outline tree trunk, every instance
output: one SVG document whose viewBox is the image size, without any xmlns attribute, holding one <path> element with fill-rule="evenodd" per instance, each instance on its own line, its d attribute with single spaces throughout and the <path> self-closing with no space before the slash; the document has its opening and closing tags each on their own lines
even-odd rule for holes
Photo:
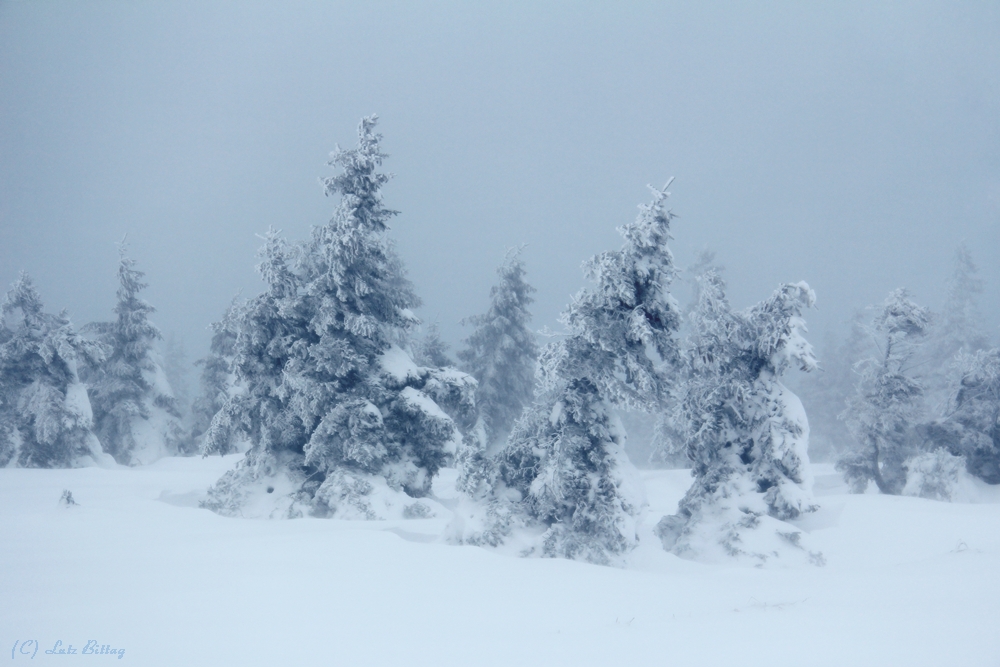
<svg viewBox="0 0 1000 667">
<path fill-rule="evenodd" d="M 880 451 L 877 442 L 873 442 L 872 476 L 880 492 L 884 494 L 894 495 L 892 491 L 888 486 L 882 475 L 880 467 Z"/>
</svg>

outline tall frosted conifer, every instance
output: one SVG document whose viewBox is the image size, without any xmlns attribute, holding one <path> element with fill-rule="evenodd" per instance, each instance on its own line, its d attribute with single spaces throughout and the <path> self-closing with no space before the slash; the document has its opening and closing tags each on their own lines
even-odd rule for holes
<svg viewBox="0 0 1000 667">
<path fill-rule="evenodd" d="M 870 342 L 870 338 L 863 310 L 857 310 L 848 324 L 850 328 L 846 339 L 839 341 L 831 335 L 826 338 L 819 372 L 810 374 L 800 382 L 800 395 L 809 415 L 810 432 L 809 455 L 811 461 L 835 461 L 844 447 L 848 447 L 852 438 L 845 422 L 840 418 L 850 397 L 855 394 L 857 377 L 853 366 L 866 355 Z"/>
<path fill-rule="evenodd" d="M 657 416 L 653 428 L 650 462 L 671 467 L 682 467 L 688 463 L 685 451 L 687 435 L 684 431 L 684 422 L 681 403 L 682 396 L 676 384 L 664 407 Z M 687 335 L 691 325 L 693 314 L 696 310 L 700 299 L 702 279 L 708 272 L 713 272 L 721 276 L 725 269 L 722 265 L 716 262 L 716 253 L 706 247 L 700 252 L 696 261 L 691 265 L 683 270 L 683 281 L 689 288 L 689 299 L 682 310 L 681 336 Z"/>
<path fill-rule="evenodd" d="M 92 412 L 86 389 L 79 379 L 77 367 L 80 362 L 100 363 L 106 352 L 101 345 L 79 338 L 64 312 L 57 316 L 43 312 L 42 302 L 28 275 L 23 272 L 8 292 L 2 306 L 2 320 L 0 324 L 0 467 L 15 465 L 23 467 L 74 467 L 100 457 L 100 444 L 92 432 Z"/>
<path fill-rule="evenodd" d="M 97 339 L 111 350 L 105 363 L 88 367 L 85 379 L 89 388 L 97 433 L 106 452 L 110 453 L 119 463 L 131 465 L 149 463 L 162 456 L 177 453 L 185 440 L 178 410 L 169 383 L 152 344 L 162 338 L 159 330 L 148 318 L 156 310 L 138 294 L 149 285 L 142 281 L 144 273 L 135 268 L 135 261 L 127 256 L 127 247 L 124 241 L 119 246 L 120 259 L 118 272 L 119 282 L 114 321 L 88 324 L 84 329 L 97 333 Z"/>
<path fill-rule="evenodd" d="M 458 355 L 466 370 L 477 379 L 476 402 L 486 435 L 487 444 L 502 441 L 509 432 L 515 420 L 533 398 L 538 347 L 533 333 L 529 328 L 531 317 L 527 307 L 533 302 L 531 294 L 536 290 L 525 281 L 525 270 L 519 248 L 509 251 L 497 272 L 500 281 L 491 288 L 489 308 L 486 313 L 467 319 L 476 328 L 465 341 L 466 347 Z"/>
<path fill-rule="evenodd" d="M 383 205 L 381 189 L 390 177 L 378 170 L 384 158 L 374 115 L 361 121 L 358 147 L 335 152 L 330 163 L 341 171 L 324 181 L 327 194 L 341 197 L 330 223 L 314 228 L 310 241 L 291 246 L 275 232 L 269 233 L 258 268 L 268 288 L 239 309 L 233 368 L 239 388 L 213 420 L 205 442 L 206 452 L 226 451 L 227 443 L 215 434 L 240 434 L 252 443 L 244 460 L 214 486 L 205 506 L 230 515 L 257 511 L 254 499 L 279 490 L 268 501 L 265 514 L 295 516 L 305 512 L 323 516 L 378 518 L 400 512 L 405 516 L 421 516 L 429 506 L 411 500 L 428 494 L 433 476 L 456 451 L 462 435 L 449 414 L 466 414 L 473 410 L 474 380 L 456 371 L 418 367 L 398 344 L 418 321 L 410 310 L 419 303 L 386 236 L 389 219 L 397 214 Z"/>
<path fill-rule="evenodd" d="M 171 333 L 167 338 L 163 356 L 163 369 L 172 390 L 178 412 L 183 416 L 189 414 L 190 401 L 188 378 L 191 365 L 188 360 L 183 340 Z"/>
<path fill-rule="evenodd" d="M 853 437 L 852 447 L 843 453 L 837 465 L 854 492 L 863 492 L 870 481 L 874 481 L 883 494 L 900 494 L 906 483 L 905 462 L 917 449 L 914 427 L 921 418 L 924 385 L 913 373 L 911 366 L 914 356 L 927 334 L 931 321 L 929 311 L 910 300 L 906 290 L 898 289 L 891 293 L 873 319 L 869 330 L 877 345 L 871 355 L 858 363 L 860 375 L 856 391 L 843 414 Z"/>
<path fill-rule="evenodd" d="M 961 243 L 955 253 L 952 274 L 948 282 L 946 301 L 939 324 L 933 333 L 936 356 L 943 361 L 950 363 L 961 350 L 971 354 L 989 347 L 989 339 L 982 329 L 982 319 L 978 304 L 979 297 L 983 292 L 984 284 L 978 273 L 978 268 L 966 243 Z"/>
<path fill-rule="evenodd" d="M 963 242 L 955 251 L 952 273 L 948 280 L 945 302 L 940 314 L 936 314 L 927 332 L 926 341 L 915 354 L 914 363 L 921 368 L 925 395 L 924 402 L 926 411 L 930 419 L 941 418 L 950 407 L 950 402 L 954 397 L 954 387 L 962 371 L 964 362 L 959 359 L 959 354 L 970 355 L 990 347 L 989 336 L 985 333 L 978 302 L 985 286 L 968 247 Z"/>
<path fill-rule="evenodd" d="M 197 445 L 211 426 L 214 416 L 222 410 L 235 388 L 235 378 L 232 367 L 234 357 L 238 323 L 238 304 L 235 298 L 227 308 L 221 320 L 210 325 L 213 333 L 210 345 L 209 355 L 197 361 L 196 365 L 201 367 L 200 381 L 201 393 L 192 403 L 192 417 L 191 440 Z M 217 433 L 213 438 L 217 453 L 229 453 L 235 445 L 232 433 Z"/>
<path fill-rule="evenodd" d="M 569 336 L 544 348 L 539 361 L 540 398 L 516 423 L 506 447 L 497 454 L 494 467 L 483 466 L 478 484 L 467 484 L 465 489 L 488 497 L 486 515 L 458 515 L 457 538 L 472 543 L 501 544 L 521 525 L 542 534 L 528 549 L 530 553 L 608 563 L 617 561 L 637 544 L 636 519 L 643 502 L 640 483 L 624 451 L 625 434 L 612 408 L 659 410 L 678 356 L 676 333 L 680 321 L 677 304 L 668 291 L 676 272 L 668 245 L 671 214 L 664 206 L 667 191 L 653 189 L 653 203 L 642 205 L 636 221 L 617 229 L 624 239 L 622 249 L 597 255 L 585 264 L 585 273 L 596 285 L 576 296 L 562 316 Z"/>
</svg>

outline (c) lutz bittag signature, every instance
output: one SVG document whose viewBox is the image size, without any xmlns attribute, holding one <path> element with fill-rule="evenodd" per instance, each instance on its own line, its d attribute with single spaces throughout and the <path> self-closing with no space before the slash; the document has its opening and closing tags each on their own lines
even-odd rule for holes
<svg viewBox="0 0 1000 667">
<path fill-rule="evenodd" d="M 109 644 L 101 644 L 96 640 L 89 640 L 79 649 L 70 644 L 64 645 L 62 640 L 57 640 L 51 648 L 42 653 L 49 655 L 100 655 L 115 656 L 119 659 L 124 658 L 125 648 L 116 648 Z M 38 652 L 39 646 L 38 640 L 19 640 L 14 643 L 11 653 L 12 660 L 19 654 L 32 660 Z"/>
</svg>

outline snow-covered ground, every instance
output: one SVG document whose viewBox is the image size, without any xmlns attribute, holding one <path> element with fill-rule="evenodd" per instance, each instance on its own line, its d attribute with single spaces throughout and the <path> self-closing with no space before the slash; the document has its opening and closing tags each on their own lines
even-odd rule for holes
<svg viewBox="0 0 1000 667">
<path fill-rule="evenodd" d="M 238 458 L 169 458 L 143 468 L 53 470 L 1 469 L 0 483 L 0 659 L 41 664 L 106 663 L 118 654 L 82 656 L 87 641 L 125 651 L 121 659 L 137 665 L 434 665 L 768 665 L 974 666 L 1000 663 L 1000 488 L 977 486 L 976 503 L 945 503 L 908 497 L 850 495 L 829 466 L 813 466 L 821 511 L 800 524 L 827 559 L 825 567 L 764 568 L 690 563 L 663 552 L 650 527 L 673 509 L 690 481 L 686 471 L 644 471 L 650 505 L 640 545 L 626 570 L 560 560 L 513 558 L 479 548 L 448 546 L 439 540 L 449 517 L 389 522 L 227 519 L 196 507 L 206 489 Z M 78 651 L 76 655 L 47 655 L 57 641 Z M 66 507 L 58 499 L 68 488 L 79 505 Z M 447 473 L 435 488 L 447 497 Z"/>
</svg>

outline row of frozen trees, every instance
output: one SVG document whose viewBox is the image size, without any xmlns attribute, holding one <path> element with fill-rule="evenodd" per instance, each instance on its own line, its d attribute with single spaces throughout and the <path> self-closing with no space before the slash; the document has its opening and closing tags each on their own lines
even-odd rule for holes
<svg viewBox="0 0 1000 667">
<path fill-rule="evenodd" d="M 682 311 L 671 292 L 678 273 L 669 248 L 671 221 L 666 188 L 654 190 L 635 221 L 619 228 L 623 245 L 584 264 L 591 286 L 577 294 L 561 316 L 565 331 L 540 351 L 528 324 L 532 290 L 516 249 L 502 263 L 488 312 L 468 320 L 474 329 L 454 362 L 433 327 L 420 339 L 414 309 L 420 304 L 386 232 L 396 212 L 383 205 L 380 139 L 374 116 L 361 121 L 358 146 L 333 153 L 336 175 L 325 180 L 326 194 L 340 198 L 332 219 L 299 244 L 269 232 L 258 267 L 266 289 L 246 302 L 234 301 L 214 330 L 211 353 L 202 363 L 202 396 L 195 401 L 190 434 L 173 429 L 172 451 L 246 452 L 238 464 L 211 488 L 205 507 L 235 516 L 319 516 L 362 519 L 427 517 L 442 509 L 433 485 L 443 467 L 457 469 L 458 499 L 448 534 L 452 541 L 524 553 L 618 563 L 638 544 L 642 483 L 627 456 L 620 412 L 658 415 L 657 437 L 667 458 L 683 457 L 692 467 L 693 483 L 674 515 L 661 518 L 654 531 L 666 549 L 684 557 L 760 561 L 781 557 L 823 563 L 790 521 L 815 510 L 808 461 L 809 426 L 801 402 L 780 380 L 789 367 L 812 371 L 818 364 L 805 338 L 803 314 L 816 298 L 806 283 L 782 284 L 769 299 L 741 312 L 730 308 L 721 275 L 708 256 L 694 271 L 694 301 Z M 5 410 L 0 464 L 71 465 L 73 458 L 108 452 L 121 462 L 139 463 L 137 430 L 167 423 L 177 413 L 149 345 L 159 335 L 146 318 L 151 308 L 137 297 L 140 275 L 123 255 L 117 322 L 87 327 L 88 338 L 75 334 L 64 316 L 43 315 L 27 277 L 14 286 L 4 305 L 5 321 L 20 312 L 24 322 L 0 332 L 0 409 Z M 869 328 L 880 340 L 879 355 L 862 363 L 848 414 L 857 447 L 843 450 L 841 468 L 857 490 L 870 478 L 885 492 L 897 492 L 913 478 L 926 487 L 941 482 L 940 468 L 964 462 L 990 482 L 997 461 L 997 352 L 965 354 L 957 392 L 942 380 L 938 393 L 955 393 L 946 416 L 915 427 L 913 406 L 924 390 L 908 373 L 915 341 L 927 325 L 927 314 L 897 292 Z M 938 447 L 915 446 L 915 432 Z"/>
<path fill-rule="evenodd" d="M 822 454 L 833 459 L 855 492 L 864 492 L 872 483 L 880 493 L 918 495 L 948 501 L 959 489 L 966 473 L 991 484 L 1000 483 L 1000 349 L 993 347 L 982 325 L 976 298 L 984 289 L 968 249 L 962 244 L 956 253 L 954 271 L 948 286 L 944 308 L 937 314 L 916 303 L 905 289 L 896 290 L 880 305 L 871 307 L 869 318 L 860 312 L 854 319 L 848 340 L 830 350 L 827 371 L 804 386 Z"/>
<path fill-rule="evenodd" d="M 146 286 L 122 242 L 115 320 L 88 324 L 77 333 L 65 311 L 57 315 L 46 312 L 30 277 L 23 272 L 3 299 L 0 327 L 0 466 L 45 467 L 71 467 L 111 457 L 119 463 L 131 465 L 149 463 L 165 455 L 190 453 L 194 450 L 182 427 L 180 411 L 153 344 L 161 335 L 147 317 L 154 309 L 137 295 Z"/>
<path fill-rule="evenodd" d="M 676 515 L 664 518 L 657 529 L 666 549 L 691 557 L 742 556 L 758 561 L 789 552 L 817 562 L 788 521 L 813 510 L 807 464 L 807 426 L 800 402 L 780 383 L 781 374 L 792 364 L 807 370 L 816 364 L 803 333 L 802 311 L 813 304 L 814 295 L 805 283 L 782 285 L 771 298 L 742 313 L 730 310 L 718 275 L 703 277 L 690 340 L 681 340 L 682 313 L 670 291 L 677 273 L 669 246 L 672 215 L 666 208 L 667 189 L 656 189 L 633 223 L 621 226 L 622 248 L 597 255 L 584 266 L 593 285 L 576 295 L 562 316 L 565 332 L 539 351 L 529 325 L 530 288 L 516 250 L 501 265 L 488 312 L 468 320 L 474 329 L 455 363 L 433 329 L 422 339 L 414 339 L 416 298 L 386 232 L 395 212 L 385 207 L 380 190 L 387 180 L 374 117 L 362 120 L 357 147 L 337 151 L 330 162 L 339 172 L 325 181 L 326 193 L 340 198 L 332 219 L 303 243 L 290 243 L 275 231 L 268 235 L 258 268 L 266 286 L 262 294 L 232 306 L 218 325 L 202 379 L 209 391 L 196 403 L 204 452 L 224 454 L 247 445 L 245 457 L 211 488 L 205 506 L 226 515 L 361 518 L 424 517 L 440 508 L 432 485 L 442 467 L 457 468 L 458 503 L 448 533 L 452 541 L 510 549 L 517 553 L 576 558 L 602 563 L 621 561 L 636 545 L 643 498 L 642 484 L 627 456 L 619 410 L 669 415 L 677 433 L 685 433 L 696 480 Z"/>
</svg>

